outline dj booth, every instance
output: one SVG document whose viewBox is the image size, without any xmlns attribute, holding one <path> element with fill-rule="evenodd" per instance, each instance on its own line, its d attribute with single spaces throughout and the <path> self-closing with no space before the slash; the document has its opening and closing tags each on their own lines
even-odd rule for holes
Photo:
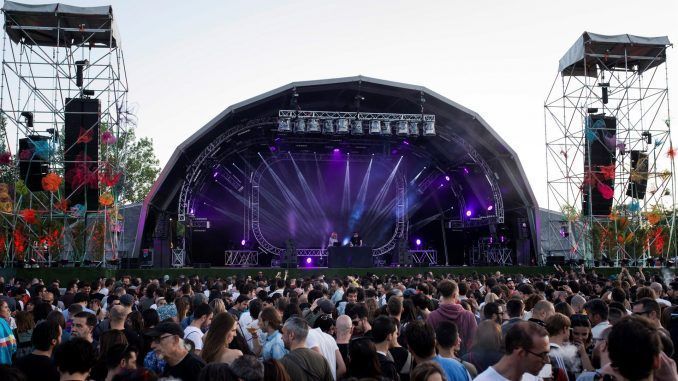
<svg viewBox="0 0 678 381">
<path fill-rule="evenodd" d="M 372 248 L 363 246 L 361 247 L 333 246 L 328 248 L 328 268 L 346 268 L 350 267 L 359 268 L 369 268 L 373 267 Z"/>
</svg>

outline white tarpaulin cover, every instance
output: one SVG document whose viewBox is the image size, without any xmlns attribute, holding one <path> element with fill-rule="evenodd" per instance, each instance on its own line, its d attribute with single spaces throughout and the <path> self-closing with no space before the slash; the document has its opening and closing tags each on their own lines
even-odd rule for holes
<svg viewBox="0 0 678 381">
<path fill-rule="evenodd" d="M 559 61 L 559 70 L 563 76 L 597 76 L 597 66 L 604 70 L 615 69 L 625 69 L 633 70 L 634 66 L 640 73 L 661 64 L 666 61 L 666 47 L 671 45 L 667 36 L 653 37 L 645 37 L 626 34 L 608 36 L 588 32 L 584 32 L 575 43 Z"/>
</svg>

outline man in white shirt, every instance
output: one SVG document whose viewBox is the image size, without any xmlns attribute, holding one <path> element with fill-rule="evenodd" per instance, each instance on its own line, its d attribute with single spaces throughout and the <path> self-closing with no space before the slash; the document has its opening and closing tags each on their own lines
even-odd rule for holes
<svg viewBox="0 0 678 381">
<path fill-rule="evenodd" d="M 652 282 L 650 286 L 651 289 L 655 292 L 656 296 L 656 297 L 655 301 L 661 305 L 667 307 L 671 307 L 671 302 L 662 298 L 664 292 L 663 288 L 661 284 L 657 282 Z"/>
<path fill-rule="evenodd" d="M 198 357 L 203 347 L 203 337 L 204 335 L 203 330 L 207 329 L 211 323 L 213 314 L 209 304 L 201 304 L 194 310 L 193 319 L 190 325 L 185 328 L 184 333 L 184 339 L 193 342 L 195 348 L 194 352 Z"/>
<path fill-rule="evenodd" d="M 597 298 L 589 301 L 584 305 L 584 309 L 591 323 L 592 327 L 591 331 L 594 345 L 601 339 L 602 332 L 611 325 L 608 320 L 609 308 L 605 302 L 601 299 Z"/>
<path fill-rule="evenodd" d="M 346 367 L 338 347 L 334 338 L 322 330 L 321 326 L 328 328 L 335 325 L 331 315 L 321 315 L 316 322 L 316 328 L 308 330 L 308 334 L 306 340 L 306 347 L 320 353 L 327 361 L 334 380 L 342 377 L 346 371 Z"/>
</svg>

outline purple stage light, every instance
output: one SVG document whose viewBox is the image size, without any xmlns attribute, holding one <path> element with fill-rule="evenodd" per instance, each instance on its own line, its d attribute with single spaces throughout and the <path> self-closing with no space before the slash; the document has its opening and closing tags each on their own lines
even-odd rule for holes
<svg viewBox="0 0 678 381">
<path fill-rule="evenodd" d="M 245 246 L 246 242 L 247 241 L 243 239 L 242 241 L 241 239 L 241 245 L 244 246 Z"/>
<path fill-rule="evenodd" d="M 422 242 L 421 239 L 417 238 L 415 242 L 417 246 L 421 246 Z"/>
<path fill-rule="evenodd" d="M 213 178 L 216 178 L 219 174 L 219 173 L 215 171 L 213 174 Z"/>
<path fill-rule="evenodd" d="M 466 210 L 465 214 L 467 217 L 471 217 L 472 215 L 472 211 L 470 210 Z"/>
<path fill-rule="evenodd" d="M 340 153 L 340 149 L 338 148 L 334 148 L 333 151 L 333 153 Z"/>
<path fill-rule="evenodd" d="M 391 152 L 392 155 L 395 155 L 399 152 L 395 149 L 393 149 Z"/>
<path fill-rule="evenodd" d="M 445 179 L 448 183 L 450 181 L 450 177 L 447 175 L 446 174 Z"/>
<path fill-rule="evenodd" d="M 312 259 L 309 257 L 307 257 L 305 261 L 307 263 L 305 264 L 310 264 L 312 263 Z"/>
<path fill-rule="evenodd" d="M 467 167 L 463 167 L 463 169 L 464 173 L 468 175 L 469 173 L 469 169 Z"/>
<path fill-rule="evenodd" d="M 493 205 L 489 205 L 487 208 L 487 211 L 492 211 L 493 209 Z"/>
<path fill-rule="evenodd" d="M 403 144 L 408 145 L 410 145 L 409 141 L 405 140 L 404 139 Z"/>
<path fill-rule="evenodd" d="M 273 152 L 277 151 L 277 148 L 274 146 L 270 146 L 269 148 L 271 152 Z"/>
</svg>

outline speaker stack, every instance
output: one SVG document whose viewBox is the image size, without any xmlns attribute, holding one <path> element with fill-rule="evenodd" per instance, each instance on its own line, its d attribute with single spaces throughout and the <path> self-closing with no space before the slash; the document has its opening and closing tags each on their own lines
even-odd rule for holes
<svg viewBox="0 0 678 381">
<path fill-rule="evenodd" d="M 605 166 L 616 165 L 616 121 L 615 117 L 597 114 L 595 115 L 589 115 L 587 121 L 587 131 L 585 134 L 585 145 L 584 164 L 585 174 L 594 174 L 600 172 L 600 167 Z M 615 183 L 615 179 L 606 179 L 601 176 L 597 176 L 590 184 L 583 186 L 582 209 L 582 214 L 586 216 L 590 215 L 597 216 L 608 216 L 612 208 L 613 198 L 605 199 L 602 194 L 598 191 L 598 181 L 614 189 Z"/>
<path fill-rule="evenodd" d="M 70 205 L 80 204 L 85 205 L 87 210 L 97 210 L 99 206 L 98 199 L 98 173 L 100 112 L 101 107 L 99 99 L 77 98 L 67 98 L 65 112 L 65 137 L 64 168 L 66 180 L 65 185 L 65 193 Z"/>
</svg>

